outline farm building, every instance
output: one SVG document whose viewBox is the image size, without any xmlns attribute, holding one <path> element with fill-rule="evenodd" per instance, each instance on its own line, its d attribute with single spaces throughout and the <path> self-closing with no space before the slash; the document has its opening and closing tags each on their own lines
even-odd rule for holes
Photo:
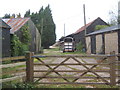
<svg viewBox="0 0 120 90">
<path fill-rule="evenodd" d="M 11 55 L 10 52 L 10 26 L 5 23 L 1 18 L 0 21 L 0 30 L 3 32 L 1 33 L 2 35 L 0 35 L 1 36 L 3 37 L 1 37 L 2 39 L 1 38 L 2 45 L 1 43 L 2 47 L 1 48 L 2 50 L 0 50 L 1 51 L 2 51 L 2 58 L 3 57 L 9 57 Z"/>
<path fill-rule="evenodd" d="M 75 45 L 80 42 L 82 43 L 85 48 L 85 26 L 84 26 L 79 29 L 74 33 L 67 36 L 65 37 L 73 37 L 74 41 L 75 41 Z M 95 30 L 96 25 L 109 25 L 99 17 L 97 19 L 93 20 L 93 21 L 88 23 L 87 25 L 86 23 L 86 34 L 88 34 L 94 32 Z"/>
<path fill-rule="evenodd" d="M 14 34 L 16 34 L 19 38 L 22 43 L 23 39 L 23 34 L 21 30 L 21 29 L 23 26 L 27 26 L 30 33 L 30 37 L 31 41 L 30 39 L 29 51 L 37 53 L 40 51 L 41 45 L 41 38 L 40 34 L 38 30 L 34 24 L 31 20 L 30 18 L 11 18 L 9 19 L 3 19 L 4 23 L 5 22 L 11 27 L 10 32 L 11 36 Z"/>
<path fill-rule="evenodd" d="M 120 23 L 119 25 L 108 27 L 107 28 L 96 31 L 87 35 L 86 38 L 87 53 L 92 54 L 90 53 L 95 54 L 109 54 L 109 53 L 114 51 L 116 54 L 120 53 Z"/>
</svg>

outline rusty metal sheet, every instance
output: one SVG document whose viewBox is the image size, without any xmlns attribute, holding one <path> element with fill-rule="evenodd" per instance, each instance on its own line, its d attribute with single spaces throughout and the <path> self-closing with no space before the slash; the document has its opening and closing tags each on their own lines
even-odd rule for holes
<svg viewBox="0 0 120 90">
<path fill-rule="evenodd" d="M 12 18 L 8 19 L 3 19 L 4 23 L 5 22 L 11 27 L 10 32 L 11 34 L 15 34 L 13 33 L 15 32 L 21 28 L 30 18 Z"/>
</svg>

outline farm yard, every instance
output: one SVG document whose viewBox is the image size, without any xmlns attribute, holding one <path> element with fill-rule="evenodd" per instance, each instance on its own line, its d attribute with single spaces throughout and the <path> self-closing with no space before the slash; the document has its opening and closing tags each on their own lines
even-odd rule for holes
<svg viewBox="0 0 120 90">
<path fill-rule="evenodd" d="M 110 67 L 111 66 L 105 64 L 108 62 L 108 59 L 103 60 L 103 61 L 100 65 L 101 60 L 98 60 L 98 57 L 86 57 L 85 58 L 86 54 L 77 52 L 73 52 L 69 53 L 70 52 L 63 53 L 57 48 L 54 49 L 45 49 L 43 54 L 34 56 L 45 56 L 47 57 L 35 58 L 34 61 L 34 71 L 35 71 L 33 75 L 34 77 L 34 81 L 38 83 L 39 84 L 31 85 L 33 84 L 28 85 L 29 87 L 46 88 L 46 87 L 49 88 L 118 88 L 118 84 L 117 84 L 112 87 L 111 87 L 110 83 L 107 85 L 104 84 L 108 82 L 110 82 L 110 75 L 108 71 Z M 25 71 L 26 65 L 25 61 L 21 62 L 20 62 L 9 64 L 3 64 L 2 67 L 6 69 L 3 69 L 3 87 L 7 85 L 10 87 L 13 87 L 17 86 L 17 84 L 10 86 L 10 83 L 13 84 L 17 82 L 17 83 L 21 83 L 21 84 L 26 81 L 25 77 L 26 75 Z M 119 81 L 118 80 L 118 71 L 115 71 L 115 72 L 117 76 L 115 82 Z M 86 70 L 92 68 L 94 72 L 89 72 Z M 104 83 L 103 85 L 96 85 L 96 83 Z M 41 78 L 39 82 L 38 77 L 42 77 Z M 56 68 L 55 71 L 50 69 Z M 11 80 L 10 78 L 13 77 L 17 77 L 12 79 Z M 83 56 L 84 54 L 84 58 L 79 56 Z M 76 81 L 73 83 L 71 82 L 74 81 L 74 80 Z M 86 85 L 85 83 L 90 83 L 88 84 Z M 50 70 L 52 71 L 54 72 L 50 72 Z M 95 83 L 93 84 L 89 84 L 91 83 Z M 71 58 L 68 57 L 71 56 Z M 74 58 L 72 57 L 73 55 L 74 57 Z M 85 65 L 82 65 L 83 63 Z M 48 75 L 45 74 L 48 73 Z M 70 59 L 65 59 L 68 58 Z M 8 73 L 9 70 L 9 75 Z M 29 74 L 31 73 L 30 71 Z M 4 75 L 7 74 L 6 76 Z M 8 78 L 10 79 L 6 79 L 7 78 Z M 82 64 L 80 64 L 81 62 Z M 30 68 L 29 66 L 28 68 Z M 116 67 L 115 69 L 117 69 Z M 19 71 L 20 69 L 20 73 Z M 74 79 L 78 79 L 76 80 Z M 42 83 L 43 81 L 43 85 Z M 55 83 L 56 81 L 56 85 Z M 23 84 L 22 86 L 24 86 Z M 57 66 L 58 65 L 60 66 Z M 13 73 L 15 74 L 12 74 Z M 102 78 L 103 77 L 105 78 Z M 19 85 L 18 86 L 19 88 Z"/>
<path fill-rule="evenodd" d="M 120 0 L 106 0 L 102 1 L 90 0 L 64 0 L 64 2 L 61 0 L 37 0 L 39 1 L 31 0 L 21 0 L 19 3 L 14 0 L 7 1 L 7 4 L 4 0 L 1 2 L 0 9 L 1 13 L 0 14 L 0 67 L 0 89 L 11 89 L 15 88 L 17 89 L 21 88 L 27 90 L 36 89 L 63 88 L 67 89 L 72 88 L 84 89 L 91 88 L 96 90 L 100 88 L 101 89 L 111 89 L 120 90 Z"/>
</svg>

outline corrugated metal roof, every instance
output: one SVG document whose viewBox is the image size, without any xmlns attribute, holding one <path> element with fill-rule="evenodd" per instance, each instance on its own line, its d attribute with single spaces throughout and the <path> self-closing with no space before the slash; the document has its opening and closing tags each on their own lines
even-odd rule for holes
<svg viewBox="0 0 120 90">
<path fill-rule="evenodd" d="M 11 18 L 7 19 L 1 19 L 5 22 L 11 27 L 10 32 L 11 34 L 15 34 L 13 33 L 15 32 L 21 28 L 30 18 Z"/>
<path fill-rule="evenodd" d="M 113 31 L 115 31 L 119 29 L 120 31 L 120 23 L 119 25 L 111 26 L 112 27 L 107 27 L 107 28 L 96 31 L 89 34 L 87 34 L 87 36 L 92 35 L 103 33 Z"/>
<path fill-rule="evenodd" d="M 1 18 L 0 20 L 0 27 L 5 28 L 9 28 L 10 30 L 10 26 L 5 23 Z"/>
</svg>

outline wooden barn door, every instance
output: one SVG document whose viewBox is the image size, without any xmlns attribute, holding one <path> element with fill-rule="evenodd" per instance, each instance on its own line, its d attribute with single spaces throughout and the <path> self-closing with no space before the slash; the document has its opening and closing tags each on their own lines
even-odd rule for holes
<svg viewBox="0 0 120 90">
<path fill-rule="evenodd" d="M 94 34 L 92 37 L 91 35 L 91 52 L 92 54 L 96 54 L 96 38 Z"/>
</svg>

